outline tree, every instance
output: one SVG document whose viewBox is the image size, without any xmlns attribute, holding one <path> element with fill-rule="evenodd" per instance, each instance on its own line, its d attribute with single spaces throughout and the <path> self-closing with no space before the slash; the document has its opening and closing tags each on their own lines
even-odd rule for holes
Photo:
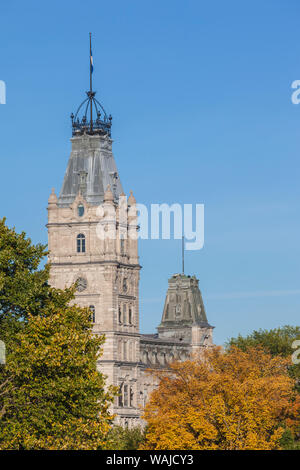
<svg viewBox="0 0 300 470">
<path fill-rule="evenodd" d="M 108 408 L 113 398 L 113 390 L 105 391 L 105 379 L 96 369 L 96 363 L 104 338 L 92 336 L 90 328 L 89 312 L 75 306 L 57 310 L 54 308 L 43 316 L 29 316 L 27 326 L 17 334 L 14 351 L 10 354 L 6 368 L 6 375 L 12 378 L 13 387 L 9 396 L 3 400 L 7 410 L 1 421 L 0 440 L 0 449 L 96 449 L 104 445 L 112 418 L 109 413 Z"/>
<path fill-rule="evenodd" d="M 286 369 L 288 360 L 280 357 L 273 357 L 259 348 L 252 348 L 245 351 L 233 347 L 225 355 L 218 347 L 205 352 L 201 359 L 171 364 L 169 373 L 157 372 L 160 383 L 157 389 L 153 391 L 144 412 L 144 418 L 148 424 L 145 444 L 140 448 L 154 450 L 178 449 L 185 450 L 208 449 L 244 450 L 249 449 L 280 449 L 280 440 L 285 428 L 278 423 L 290 413 L 291 402 L 294 398 L 293 381 L 287 374 Z"/>
<path fill-rule="evenodd" d="M 113 426 L 108 435 L 108 438 L 107 450 L 137 450 L 142 444 L 145 440 L 145 431 L 139 427 L 129 428 L 124 427 L 120 426 Z"/>
<path fill-rule="evenodd" d="M 19 235 L 0 221 L 0 333 L 6 344 L 6 364 L 0 368 L 0 449 L 97 449 L 105 446 L 112 419 L 108 409 L 116 393 L 115 389 L 105 387 L 105 377 L 97 369 L 96 365 L 101 353 L 104 338 L 92 334 L 89 310 L 69 305 L 74 297 L 74 287 L 63 291 L 52 288 L 48 285 L 49 267 L 38 268 L 41 260 L 45 253 L 45 247 L 32 245 L 24 234 Z"/>
<path fill-rule="evenodd" d="M 240 335 L 236 338 L 231 338 L 226 345 L 229 350 L 231 346 L 235 346 L 245 351 L 249 347 L 254 347 L 258 346 L 262 347 L 265 351 L 269 352 L 272 356 L 276 356 L 280 355 L 284 357 L 291 357 L 293 351 L 292 344 L 294 340 L 300 339 L 300 326 L 292 326 L 286 325 L 286 326 L 279 328 L 268 330 L 261 329 L 257 331 L 254 331 L 246 337 Z"/>
<path fill-rule="evenodd" d="M 262 330 L 254 331 L 249 335 L 245 337 L 240 335 L 236 338 L 231 338 L 227 344 L 227 349 L 231 349 L 231 346 L 235 346 L 245 351 L 250 347 L 254 347 L 258 346 L 262 348 L 273 356 L 280 356 L 288 358 L 291 358 L 294 351 L 292 345 L 295 340 L 300 340 L 300 326 L 291 326 L 287 325 L 283 327 L 269 330 Z M 289 364 L 289 373 L 295 380 L 297 385 L 300 381 L 300 364 Z"/>
<path fill-rule="evenodd" d="M 294 350 L 292 346 L 295 340 L 300 340 L 300 327 L 287 325 L 279 328 L 268 330 L 262 330 L 254 331 L 246 337 L 240 335 L 236 338 L 231 338 L 227 344 L 227 351 L 233 346 L 237 347 L 244 351 L 252 347 L 261 347 L 265 351 L 270 353 L 272 357 L 279 356 L 291 359 Z M 287 420 L 288 429 L 286 431 L 283 437 L 282 442 L 285 448 L 295 448 L 299 443 L 300 431 L 299 420 L 297 419 L 300 412 L 300 364 L 290 364 L 288 366 L 288 373 L 295 383 L 295 386 L 298 393 L 294 400 L 290 416 Z M 288 443 L 292 441 L 292 445 Z M 286 438 L 290 435 L 289 439 Z"/>
<path fill-rule="evenodd" d="M 50 300 L 51 294 L 51 290 L 48 283 L 49 273 L 49 266 L 47 265 L 39 270 L 39 266 L 43 257 L 47 255 L 46 246 L 41 244 L 33 245 L 30 239 L 26 237 L 25 233 L 18 234 L 15 230 L 6 226 L 5 219 L 0 219 L 0 327 L 4 325 L 3 332 L 6 332 L 7 325 L 7 321 L 11 322 L 14 320 L 26 320 L 29 313 L 33 315 L 39 314 L 46 302 Z M 19 324 L 15 322 L 15 328 L 22 327 L 21 321 Z"/>
</svg>

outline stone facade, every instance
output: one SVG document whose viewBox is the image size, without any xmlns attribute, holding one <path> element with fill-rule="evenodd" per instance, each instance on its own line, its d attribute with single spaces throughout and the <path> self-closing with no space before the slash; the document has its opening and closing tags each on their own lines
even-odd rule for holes
<svg viewBox="0 0 300 470">
<path fill-rule="evenodd" d="M 48 228 L 52 286 L 62 289 L 77 282 L 76 304 L 90 307 L 94 323 L 93 328 L 95 334 L 105 334 L 106 338 L 103 355 L 98 365 L 99 369 L 107 375 L 108 382 L 119 387 L 120 395 L 115 401 L 112 412 L 116 414 L 119 423 L 131 426 L 140 424 L 141 410 L 156 382 L 146 371 L 150 368 L 165 368 L 174 359 L 183 360 L 212 344 L 212 327 L 208 324 L 197 278 L 178 274 L 170 279 L 162 320 L 158 328 L 158 334 L 142 335 L 139 330 L 139 281 L 140 271 L 137 236 L 136 203 L 132 193 L 127 199 L 123 192 L 112 151 L 112 141 L 108 135 L 82 133 L 72 138 L 72 149 L 61 192 L 58 198 L 53 189 L 48 201 Z"/>
</svg>

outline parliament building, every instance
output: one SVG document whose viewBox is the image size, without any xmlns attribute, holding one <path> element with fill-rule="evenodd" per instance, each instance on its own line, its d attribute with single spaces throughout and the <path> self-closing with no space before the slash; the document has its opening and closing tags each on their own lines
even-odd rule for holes
<svg viewBox="0 0 300 470">
<path fill-rule="evenodd" d="M 79 306 L 90 307 L 94 334 L 105 335 L 104 350 L 97 367 L 107 376 L 107 382 L 118 387 L 120 392 L 111 411 L 117 416 L 116 420 L 120 425 L 134 426 L 140 424 L 141 415 L 148 396 L 155 386 L 155 380 L 148 369 L 166 368 L 174 360 L 184 360 L 212 345 L 212 327 L 208 323 L 201 294 L 196 277 L 177 273 L 169 279 L 161 322 L 157 328 L 157 333 L 141 334 L 139 326 L 139 284 L 141 268 L 139 262 L 138 239 L 129 235 L 138 230 L 136 217 L 134 217 L 136 201 L 132 193 L 126 198 L 122 186 L 112 149 L 111 129 L 112 121 L 96 98 L 91 86 L 86 98 L 75 115 L 71 114 L 72 126 L 71 151 L 61 190 L 58 197 L 53 189 L 48 200 L 48 233 L 51 269 L 51 285 L 61 289 L 76 283 L 77 288 L 75 301 Z M 124 221 L 120 214 L 120 199 L 127 201 L 128 217 Z M 105 232 L 114 229 L 116 237 L 99 237 L 99 228 Z M 103 209 L 100 216 L 99 207 Z"/>
</svg>

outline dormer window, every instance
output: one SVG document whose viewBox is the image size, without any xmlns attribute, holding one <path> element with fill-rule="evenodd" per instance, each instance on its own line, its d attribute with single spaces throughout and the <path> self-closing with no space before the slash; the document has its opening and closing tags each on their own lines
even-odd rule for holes
<svg viewBox="0 0 300 470">
<path fill-rule="evenodd" d="M 79 217 L 82 217 L 83 216 L 85 211 L 84 206 L 83 204 L 79 204 L 77 208 L 77 212 Z"/>
</svg>

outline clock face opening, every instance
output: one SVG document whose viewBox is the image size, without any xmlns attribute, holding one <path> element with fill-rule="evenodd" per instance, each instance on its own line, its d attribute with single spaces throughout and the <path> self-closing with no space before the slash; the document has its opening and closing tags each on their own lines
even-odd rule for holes
<svg viewBox="0 0 300 470">
<path fill-rule="evenodd" d="M 84 291 L 87 287 L 87 280 L 85 278 L 81 277 L 79 277 L 76 282 L 77 290 L 79 292 L 80 292 Z"/>
</svg>

